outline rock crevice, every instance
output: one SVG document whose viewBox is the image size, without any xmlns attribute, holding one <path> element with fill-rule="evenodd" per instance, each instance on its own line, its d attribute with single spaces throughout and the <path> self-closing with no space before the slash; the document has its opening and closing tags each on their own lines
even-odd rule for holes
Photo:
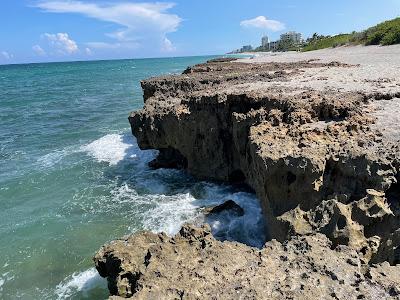
<svg viewBox="0 0 400 300">
<path fill-rule="evenodd" d="M 375 125 L 377 120 L 371 110 L 371 103 L 381 98 L 374 92 L 344 91 L 328 86 L 323 90 L 301 86 L 304 70 L 320 69 L 360 68 L 356 65 L 307 61 L 291 63 L 252 64 L 218 60 L 188 68 L 182 75 L 153 78 L 142 82 L 145 104 L 142 110 L 133 112 L 129 116 L 131 127 L 141 149 L 160 149 L 159 157 L 151 163 L 151 167 L 183 168 L 197 178 L 250 185 L 260 199 L 266 223 L 266 235 L 272 239 L 261 252 L 244 245 L 215 241 L 207 229 L 198 229 L 187 226 L 174 238 L 144 233 L 128 238 L 124 247 L 120 241 L 105 247 L 97 255 L 95 261 L 101 275 L 108 277 L 111 293 L 126 297 L 138 294 L 143 299 L 159 295 L 167 290 L 170 298 L 179 297 L 189 299 L 212 298 L 212 294 L 234 299 L 232 291 L 246 292 L 249 299 L 260 298 L 280 299 L 282 295 L 307 299 L 322 280 L 326 283 L 321 293 L 340 299 L 350 299 L 345 295 L 355 287 L 360 296 L 368 298 L 367 293 L 388 297 L 397 296 L 399 291 L 383 282 L 378 269 L 384 267 L 391 280 L 396 282 L 400 253 L 399 142 L 386 138 Z M 271 267 L 296 278 L 284 285 L 274 282 L 275 274 L 261 275 Z M 240 252 L 241 265 L 224 262 L 224 255 L 232 255 L 232 250 Z M 180 275 L 167 275 L 161 271 L 166 263 L 162 260 L 170 261 Z M 234 275 L 254 277 L 254 282 L 226 281 Z M 181 276 L 187 276 L 196 283 L 174 283 L 180 280 Z M 307 257 L 308 253 L 321 256 L 319 261 Z M 351 280 L 341 272 L 358 274 Z M 209 276 L 218 276 L 214 285 Z M 325 262 L 326 252 L 333 256 Z M 373 268 L 367 264 L 384 263 Z M 147 270 L 155 267 L 153 275 Z M 329 267 L 334 262 L 339 268 Z M 171 285 L 169 289 L 164 289 L 167 283 Z M 276 251 L 280 256 L 272 255 Z"/>
<path fill-rule="evenodd" d="M 393 159 L 383 158 L 382 153 L 388 154 L 389 142 L 382 142 L 379 133 L 370 128 L 374 120 L 365 110 L 369 96 L 358 92 L 350 92 L 283 89 L 271 83 L 272 78 L 263 79 L 269 84 L 267 88 L 245 92 L 237 90 L 237 85 L 251 81 L 256 69 L 260 73 L 280 70 L 279 81 L 288 80 L 300 72 L 298 64 L 242 65 L 235 62 L 215 62 L 193 67 L 184 75 L 168 78 L 155 78 L 143 82 L 144 94 L 149 95 L 143 110 L 131 113 L 130 119 L 133 134 L 137 137 L 140 148 L 161 149 L 160 158 L 164 160 L 164 149 L 171 148 L 183 155 L 188 172 L 201 179 L 209 179 L 230 182 L 244 182 L 254 189 L 261 201 L 266 218 L 268 235 L 280 241 L 290 238 L 294 233 L 306 230 L 322 230 L 335 240 L 332 227 L 313 226 L 311 216 L 323 201 L 331 201 L 337 208 L 330 208 L 324 213 L 338 217 L 344 209 L 350 211 L 354 202 L 366 197 L 368 189 L 383 192 L 382 201 L 387 201 L 385 194 L 395 182 L 398 170 L 395 166 L 397 154 L 392 151 Z M 342 242 L 349 244 L 356 235 L 350 236 L 351 230 L 344 230 Z M 218 79 L 218 87 L 210 87 L 203 79 L 213 77 Z M 234 72 L 236 84 L 232 85 L 231 75 L 220 70 Z M 307 62 L 300 65 L 309 68 L 322 66 Z M 357 241 L 359 248 L 370 247 L 367 242 Z M 359 231 L 363 228 L 354 225 L 353 230 Z M 181 89 L 190 85 L 197 87 L 190 89 Z M 150 92 L 145 91 L 148 86 L 152 87 Z M 381 221 L 376 219 L 375 227 Z"/>
</svg>

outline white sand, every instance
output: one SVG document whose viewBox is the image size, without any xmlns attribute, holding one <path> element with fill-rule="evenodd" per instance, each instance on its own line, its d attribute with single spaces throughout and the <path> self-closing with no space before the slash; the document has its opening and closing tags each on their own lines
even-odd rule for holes
<svg viewBox="0 0 400 300">
<path fill-rule="evenodd" d="M 379 93 L 393 95 L 391 100 L 378 100 L 372 101 L 369 107 L 377 118 L 375 127 L 381 131 L 386 138 L 400 142 L 400 98 L 393 97 L 400 95 L 400 45 L 393 46 L 370 46 L 340 47 L 332 49 L 326 49 L 301 53 L 294 52 L 278 53 L 260 53 L 255 57 L 251 59 L 240 59 L 241 62 L 261 63 L 270 62 L 287 62 L 306 61 L 314 59 L 319 60 L 315 62 L 327 63 L 336 61 L 353 65 L 359 65 L 350 68 L 336 67 L 329 67 L 305 69 L 302 74 L 294 76 L 290 81 L 284 82 L 255 82 L 239 88 L 244 89 L 254 89 L 265 88 L 266 86 L 281 86 L 295 88 L 296 90 L 305 89 L 351 91 L 359 91 L 368 94 Z"/>
<path fill-rule="evenodd" d="M 258 56 L 252 59 L 240 59 L 241 62 L 263 63 L 264 62 L 287 62 L 304 61 L 315 59 L 319 62 L 326 63 L 336 61 L 353 65 L 360 65 L 360 66 L 349 68 L 332 67 L 328 68 L 308 69 L 300 76 L 298 76 L 286 84 L 290 86 L 307 87 L 323 90 L 327 88 L 335 88 L 344 91 L 382 92 L 387 93 L 400 92 L 400 45 L 392 46 L 369 46 L 341 47 L 300 53 L 296 52 L 270 53 L 258 53 Z"/>
<path fill-rule="evenodd" d="M 400 98 L 395 98 L 390 100 L 385 100 L 375 101 L 371 103 L 371 108 L 373 108 L 374 116 L 377 117 L 377 121 L 374 127 L 380 130 L 385 138 L 395 142 L 400 143 Z"/>
</svg>

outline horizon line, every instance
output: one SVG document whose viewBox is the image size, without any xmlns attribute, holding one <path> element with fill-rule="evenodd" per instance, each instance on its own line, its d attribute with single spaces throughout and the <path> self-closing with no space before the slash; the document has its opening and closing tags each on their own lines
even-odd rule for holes
<svg viewBox="0 0 400 300">
<path fill-rule="evenodd" d="M 180 58 L 191 57 L 212 56 L 216 56 L 231 55 L 227 53 L 223 53 L 225 54 L 215 54 L 197 55 L 193 55 L 171 56 L 152 57 L 130 58 L 121 58 L 99 59 L 77 60 L 67 60 L 55 61 L 33 62 L 9 63 L 4 64 L 0 62 L 0 66 L 6 66 L 21 65 L 42 64 L 66 63 L 90 62 L 112 61 L 125 60 L 135 60 L 156 59 L 161 59 Z"/>
</svg>

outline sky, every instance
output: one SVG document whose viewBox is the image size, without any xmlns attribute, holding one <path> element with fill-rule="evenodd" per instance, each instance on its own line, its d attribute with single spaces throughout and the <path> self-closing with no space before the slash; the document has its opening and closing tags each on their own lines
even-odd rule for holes
<svg viewBox="0 0 400 300">
<path fill-rule="evenodd" d="M 305 38 L 316 32 L 326 35 L 357 31 L 370 27 L 382 21 L 400 16 L 400 0 L 337 0 L 333 1 L 315 0 L 179 0 L 150 2 L 145 0 L 140 1 L 124 0 L 0 0 L 0 64 L 63 61 L 182 56 L 223 54 L 248 44 L 259 46 L 262 35 L 267 35 L 272 40 L 277 40 L 282 33 L 293 30 L 301 32 Z"/>
</svg>

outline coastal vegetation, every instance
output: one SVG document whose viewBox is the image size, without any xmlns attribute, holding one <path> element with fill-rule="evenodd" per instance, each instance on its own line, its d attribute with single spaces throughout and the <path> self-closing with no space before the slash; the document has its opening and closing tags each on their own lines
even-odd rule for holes
<svg viewBox="0 0 400 300">
<path fill-rule="evenodd" d="M 314 33 L 313 36 L 306 40 L 306 42 L 302 50 L 305 51 L 309 51 L 327 48 L 333 48 L 338 46 L 351 45 L 391 45 L 400 43 L 400 17 L 386 21 L 360 32 L 353 32 L 349 34 L 340 34 L 332 36 L 325 36 Z"/>
<path fill-rule="evenodd" d="M 243 46 L 241 49 L 233 51 L 232 53 L 255 52 L 261 52 L 270 51 L 275 52 L 298 51 L 303 51 L 303 52 L 329 48 L 333 48 L 341 46 L 362 45 L 381 45 L 383 46 L 396 44 L 400 44 L 400 17 L 383 22 L 360 32 L 354 31 L 351 33 L 342 33 L 335 35 L 322 35 L 315 32 L 312 36 L 305 40 L 293 38 L 295 32 L 291 32 L 281 35 L 281 40 L 253 48 L 249 45 Z M 293 34 L 288 38 L 282 38 L 282 37 L 291 33 Z"/>
</svg>

